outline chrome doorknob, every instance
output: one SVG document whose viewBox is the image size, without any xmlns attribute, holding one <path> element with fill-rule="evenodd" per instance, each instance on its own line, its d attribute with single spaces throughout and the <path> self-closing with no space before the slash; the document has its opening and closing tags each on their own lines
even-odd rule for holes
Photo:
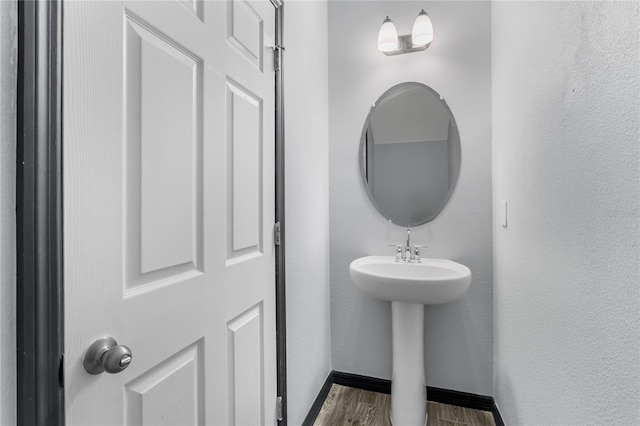
<svg viewBox="0 0 640 426">
<path fill-rule="evenodd" d="M 122 345 L 118 345 L 115 339 L 111 337 L 105 337 L 95 341 L 89 348 L 84 356 L 83 363 L 84 368 L 89 374 L 96 375 L 105 372 L 112 374 L 119 373 L 128 367 L 132 360 L 132 351 L 126 346 Z"/>
</svg>

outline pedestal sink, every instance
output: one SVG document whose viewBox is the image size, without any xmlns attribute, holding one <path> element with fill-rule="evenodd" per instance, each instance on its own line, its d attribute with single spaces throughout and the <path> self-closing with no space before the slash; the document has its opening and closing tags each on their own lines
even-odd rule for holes
<svg viewBox="0 0 640 426">
<path fill-rule="evenodd" d="M 379 299 L 392 302 L 392 350 L 393 364 L 391 406 L 391 421 L 394 426 L 414 426 L 426 424 L 426 387 L 424 367 L 424 305 L 448 303 L 460 298 L 469 287 L 471 280 L 471 271 L 465 266 L 449 260 L 423 258 L 418 262 L 397 262 L 393 256 L 368 256 L 353 261 L 350 265 L 350 275 L 355 285 L 366 294 Z"/>
</svg>

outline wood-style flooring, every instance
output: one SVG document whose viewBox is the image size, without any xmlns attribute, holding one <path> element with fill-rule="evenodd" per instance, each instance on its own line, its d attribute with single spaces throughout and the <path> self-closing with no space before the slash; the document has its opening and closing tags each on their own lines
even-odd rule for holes
<svg viewBox="0 0 640 426">
<path fill-rule="evenodd" d="M 313 426 L 333 426 L 337 425 L 354 426 L 392 426 L 389 418 L 390 404 L 390 395 L 362 390 L 333 384 L 315 421 Z M 427 402 L 428 421 L 427 426 L 496 426 L 491 412 L 432 402 Z"/>
</svg>

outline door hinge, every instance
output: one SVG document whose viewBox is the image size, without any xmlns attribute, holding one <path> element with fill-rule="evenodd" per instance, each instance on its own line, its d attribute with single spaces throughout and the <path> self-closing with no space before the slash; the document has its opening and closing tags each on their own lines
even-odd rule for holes
<svg viewBox="0 0 640 426">
<path fill-rule="evenodd" d="M 281 69 L 282 53 L 285 49 L 282 45 L 277 45 L 273 47 L 274 53 L 274 71 L 280 71 Z"/>
<path fill-rule="evenodd" d="M 280 222 L 276 222 L 274 228 L 274 241 L 276 246 L 282 245 L 281 244 L 281 229 Z"/>
<path fill-rule="evenodd" d="M 276 415 L 277 421 L 282 421 L 283 419 L 283 401 L 281 396 L 278 396 L 276 400 Z"/>
</svg>

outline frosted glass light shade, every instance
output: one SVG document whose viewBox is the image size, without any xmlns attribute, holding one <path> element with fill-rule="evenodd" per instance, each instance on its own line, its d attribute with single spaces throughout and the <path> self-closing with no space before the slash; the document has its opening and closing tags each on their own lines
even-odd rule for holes
<svg viewBox="0 0 640 426">
<path fill-rule="evenodd" d="M 383 52 L 394 51 L 398 46 L 398 36 L 396 28 L 392 20 L 387 17 L 380 28 L 378 36 L 378 49 Z"/>
<path fill-rule="evenodd" d="M 425 46 L 433 40 L 433 28 L 432 23 L 427 13 L 423 9 L 418 15 L 415 20 L 413 25 L 412 36 L 412 44 L 417 47 L 421 46 Z"/>
</svg>

